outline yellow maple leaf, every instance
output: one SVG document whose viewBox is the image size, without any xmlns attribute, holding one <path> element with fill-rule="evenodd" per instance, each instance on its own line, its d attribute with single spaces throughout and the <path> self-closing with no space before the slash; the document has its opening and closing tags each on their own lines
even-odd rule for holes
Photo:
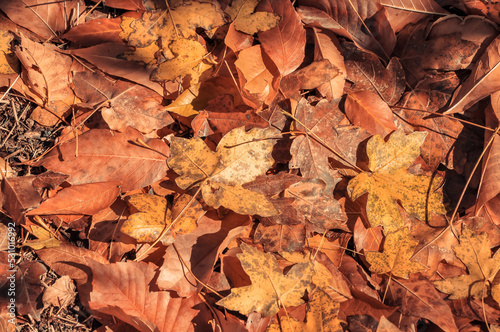
<svg viewBox="0 0 500 332">
<path fill-rule="evenodd" d="M 348 190 L 353 201 L 368 192 L 368 198 L 366 210 L 369 221 L 372 227 L 382 225 L 386 233 L 392 232 L 404 226 L 404 221 L 398 209 L 398 200 L 406 211 L 421 220 L 427 220 L 431 212 L 441 214 L 446 212 L 442 200 L 442 194 L 437 191 L 442 179 L 438 177 L 432 178 L 422 175 L 415 175 L 408 173 L 407 169 L 420 154 L 420 147 L 425 139 L 427 132 L 416 132 L 406 135 L 400 130 L 393 133 L 386 143 L 380 135 L 375 135 L 368 141 L 366 149 L 369 159 L 369 168 L 371 172 L 364 172 L 351 179 L 348 185 Z"/>
<path fill-rule="evenodd" d="M 253 285 L 237 288 L 233 288 L 230 295 L 216 303 L 225 307 L 230 310 L 235 310 L 245 315 L 255 311 L 260 313 L 266 317 L 271 316 L 277 313 L 280 307 L 296 306 L 302 304 L 304 293 L 310 286 L 314 268 L 312 261 L 301 263 L 294 265 L 285 276 L 279 267 L 278 263 L 272 254 L 262 252 L 257 249 L 243 243 L 241 246 L 243 253 L 237 255 L 245 271 L 249 276 Z"/>
<path fill-rule="evenodd" d="M 337 316 L 340 308 L 340 304 L 332 300 L 330 296 L 321 290 L 317 290 L 312 296 L 308 304 L 308 308 L 306 318 L 306 322 L 300 322 L 292 318 L 286 317 L 280 317 L 281 324 L 274 323 L 270 325 L 266 331 L 267 332 L 319 331 L 328 332 L 341 332 L 343 329 Z"/>
<path fill-rule="evenodd" d="M 204 60 L 206 55 L 206 51 L 204 46 L 196 40 L 186 39 L 178 39 L 171 42 L 168 46 L 174 57 L 174 58 L 166 61 L 160 64 L 157 69 L 152 72 L 151 76 L 151 80 L 158 81 L 174 81 L 178 77 L 182 77 L 189 76 L 191 80 L 191 84 L 197 84 L 201 76 L 207 72 L 212 66 Z"/>
<path fill-rule="evenodd" d="M 167 200 L 163 197 L 146 194 L 135 194 L 128 197 L 127 201 L 131 214 L 129 218 L 124 222 L 121 228 L 122 232 L 136 239 L 140 242 L 151 242 L 155 241 L 180 213 L 180 212 L 188 203 L 192 197 L 188 195 L 181 195 L 175 202 L 171 211 L 167 206 Z M 184 214 L 175 222 L 170 231 L 180 234 L 184 234 L 193 231 L 196 227 L 196 222 L 204 213 L 203 209 L 200 203 L 194 200 Z M 172 236 L 162 238 L 162 243 L 166 245 L 170 244 L 173 240 Z"/>
<path fill-rule="evenodd" d="M 461 299 L 470 296 L 474 298 L 483 298 L 487 296 L 490 285 L 494 280 L 500 268 L 500 254 L 498 250 L 491 258 L 490 240 L 487 232 L 479 235 L 472 230 L 464 226 L 460 238 L 460 244 L 456 245 L 453 249 L 456 255 L 467 267 L 469 274 L 449 278 L 433 282 L 438 290 L 444 293 L 450 294 L 449 299 Z M 498 287 L 496 283 L 492 288 L 493 298 L 498 301 Z"/>
<path fill-rule="evenodd" d="M 14 36 L 11 32 L 0 30 L 0 74 L 14 74 L 20 71 L 20 62 L 14 54 L 11 49 L 10 44 L 14 38 Z"/>
<path fill-rule="evenodd" d="M 413 254 L 418 241 L 414 240 L 406 227 L 395 232 L 388 234 L 385 239 L 383 252 L 366 252 L 365 256 L 370 266 L 370 271 L 381 274 L 388 273 L 397 277 L 408 278 L 410 273 L 414 273 L 425 269 L 425 266 L 410 260 Z"/>
<path fill-rule="evenodd" d="M 235 0 L 231 5 L 227 7 L 225 11 L 234 22 L 235 29 L 241 32 L 252 35 L 261 31 L 266 31 L 277 26 L 280 21 L 280 16 L 267 12 L 254 12 L 255 9 L 259 2 L 259 0 Z"/>
<path fill-rule="evenodd" d="M 271 216 L 279 213 L 263 194 L 244 189 L 241 185 L 254 180 L 258 176 L 264 174 L 274 163 L 271 153 L 277 139 L 271 138 L 277 133 L 276 129 L 269 127 L 265 129 L 255 128 L 246 133 L 244 127 L 234 129 L 223 137 L 218 146 L 216 152 L 211 151 L 205 143 L 198 137 L 189 139 L 173 137 L 170 145 L 171 156 L 167 161 L 170 168 L 180 175 L 176 180 L 177 185 L 184 189 L 202 183 L 201 191 L 204 199 L 207 204 L 216 208 L 223 206 L 241 214 L 257 214 L 261 216 Z"/>
</svg>

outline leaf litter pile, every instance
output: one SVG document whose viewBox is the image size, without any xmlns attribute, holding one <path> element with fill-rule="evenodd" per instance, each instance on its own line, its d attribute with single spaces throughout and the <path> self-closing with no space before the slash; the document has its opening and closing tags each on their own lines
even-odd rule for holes
<svg viewBox="0 0 500 332">
<path fill-rule="evenodd" d="M 0 331 L 441 331 L 498 331 L 500 327 L 500 174 L 500 4 L 488 1 L 326 0 L 149 0 L 67 1 L 15 0 L 1 2 L 0 31 L 1 137 L 1 281 Z"/>
</svg>

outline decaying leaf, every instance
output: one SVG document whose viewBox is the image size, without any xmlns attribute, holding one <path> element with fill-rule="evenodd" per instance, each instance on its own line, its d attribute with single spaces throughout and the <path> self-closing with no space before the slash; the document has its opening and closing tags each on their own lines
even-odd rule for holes
<svg viewBox="0 0 500 332">
<path fill-rule="evenodd" d="M 427 176 L 408 173 L 407 169 L 420 153 L 419 148 L 426 136 L 426 132 L 416 132 L 406 135 L 400 130 L 393 133 L 386 143 L 381 136 L 376 135 L 369 140 L 366 148 L 369 159 L 369 168 L 371 172 L 365 172 L 361 173 L 349 181 L 348 190 L 353 201 L 368 192 L 368 200 L 366 209 L 369 221 L 372 227 L 382 225 L 386 234 L 390 233 L 404 226 L 404 221 L 398 209 L 397 201 L 401 202 L 406 211 L 421 220 L 427 220 L 431 213 L 445 213 L 442 196 L 437 190 L 440 185 L 441 178 L 431 178 Z"/>
<path fill-rule="evenodd" d="M 397 277 L 404 278 L 408 278 L 410 274 L 424 270 L 426 268 L 418 263 L 410 260 L 414 252 L 414 250 L 418 242 L 412 238 L 408 229 L 404 228 L 402 229 L 387 235 L 384 242 L 384 248 L 383 252 L 375 252 L 369 251 L 365 253 L 366 260 L 370 263 L 370 271 L 381 274 L 388 273 Z"/>
<path fill-rule="evenodd" d="M 280 16 L 267 12 L 254 12 L 255 8 L 258 4 L 260 0 L 237 0 L 232 2 L 231 6 L 228 6 L 224 13 L 229 15 L 234 24 L 235 29 L 245 33 L 251 35 L 260 31 L 265 31 L 275 27 L 280 22 Z"/>
<path fill-rule="evenodd" d="M 190 205 L 188 210 L 171 226 L 170 226 L 183 208 L 189 203 L 191 196 L 188 195 L 180 196 L 184 198 L 177 201 L 173 212 L 168 206 L 167 201 L 164 197 L 146 194 L 135 194 L 127 198 L 127 203 L 131 213 L 130 217 L 124 222 L 121 228 L 122 232 L 136 239 L 140 242 L 154 242 L 162 233 L 166 228 L 171 227 L 171 231 L 180 234 L 188 233 L 192 231 L 196 228 L 196 222 L 204 212 L 200 204 L 195 199 Z M 173 237 L 165 237 L 161 242 L 167 245 L 173 242 Z"/>
<path fill-rule="evenodd" d="M 232 289 L 231 294 L 217 303 L 231 310 L 236 310 L 243 314 L 247 315 L 252 312 L 256 311 L 267 317 L 275 314 L 281 306 L 285 307 L 299 305 L 303 303 L 302 297 L 306 289 L 310 286 L 313 270 L 313 266 L 312 262 L 295 264 L 284 276 L 275 258 L 270 254 L 263 253 L 257 249 L 242 243 L 241 248 L 243 253 L 237 255 L 240 260 L 244 270 L 250 277 L 253 285 Z"/>
<path fill-rule="evenodd" d="M 262 194 L 244 189 L 241 185 L 254 180 L 257 176 L 265 173 L 274 162 L 271 153 L 276 139 L 273 135 L 277 132 L 272 128 L 261 129 L 255 128 L 246 133 L 243 127 L 239 127 L 226 134 L 219 143 L 216 152 L 211 151 L 205 143 L 199 138 L 186 139 L 174 137 L 171 143 L 172 157 L 168 159 L 169 166 L 180 175 L 175 182 L 183 189 L 201 184 L 202 195 L 207 204 L 217 208 L 223 206 L 241 214 L 258 214 L 262 216 L 270 216 L 277 213 L 274 207 Z"/>
<path fill-rule="evenodd" d="M 487 233 L 477 234 L 471 229 L 464 227 L 460 238 L 460 244 L 456 245 L 453 249 L 458 258 L 467 266 L 468 274 L 458 276 L 436 281 L 434 283 L 437 289 L 442 292 L 449 294 L 451 299 L 459 299 L 471 296 L 474 298 L 483 298 L 488 296 L 489 290 L 494 279 L 500 269 L 500 255 L 498 251 L 491 257 L 490 240 Z"/>
</svg>

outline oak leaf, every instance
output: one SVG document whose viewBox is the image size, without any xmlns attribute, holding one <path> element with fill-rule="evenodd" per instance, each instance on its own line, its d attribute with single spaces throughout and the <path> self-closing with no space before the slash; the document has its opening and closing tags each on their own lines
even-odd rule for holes
<svg viewBox="0 0 500 332">
<path fill-rule="evenodd" d="M 435 281 L 434 284 L 438 290 L 444 293 L 450 294 L 449 299 L 461 299 L 471 296 L 474 298 L 483 298 L 488 296 L 488 289 L 500 269 L 500 254 L 498 251 L 491 257 L 490 241 L 488 233 L 477 234 L 472 230 L 464 226 L 460 238 L 460 244 L 456 245 L 453 249 L 456 255 L 467 267 L 469 274 L 462 275 L 441 280 Z"/>
<path fill-rule="evenodd" d="M 302 297 L 304 293 L 310 286 L 314 269 L 313 262 L 301 263 L 294 265 L 285 276 L 279 267 L 277 260 L 270 254 L 261 252 L 257 249 L 243 243 L 241 246 L 243 253 L 237 255 L 240 260 L 244 270 L 250 277 L 253 285 L 232 289 L 231 294 L 217 303 L 231 310 L 236 310 L 243 314 L 247 315 L 254 311 L 261 313 L 265 317 L 271 316 L 277 313 L 280 307 L 296 306 L 303 303 Z"/>
<path fill-rule="evenodd" d="M 404 278 L 408 278 L 410 273 L 418 272 L 426 268 L 419 263 L 410 261 L 418 242 L 412 238 L 408 229 L 404 228 L 392 233 L 388 234 L 385 239 L 383 252 L 376 252 L 370 251 L 365 253 L 366 260 L 370 263 L 370 271 L 380 274 L 389 273 L 397 277 Z"/>
<path fill-rule="evenodd" d="M 267 12 L 254 12 L 260 0 L 237 0 L 232 2 L 232 4 L 226 8 L 225 13 L 229 15 L 234 22 L 234 26 L 236 30 L 252 35 L 258 32 L 268 30 L 275 27 L 280 22 L 280 16 Z"/>
<path fill-rule="evenodd" d="M 243 127 L 239 127 L 226 134 L 219 143 L 215 153 L 199 138 L 188 139 L 173 137 L 171 141 L 171 156 L 168 160 L 169 165 L 179 176 L 175 181 L 182 189 L 201 184 L 201 191 L 204 199 L 207 204 L 216 208 L 223 206 L 241 214 L 258 214 L 262 216 L 270 216 L 277 213 L 276 209 L 262 194 L 245 189 L 241 185 L 253 180 L 258 176 L 264 174 L 274 163 L 271 153 L 276 140 L 272 137 L 277 131 L 270 127 L 263 129 L 255 128 L 246 133 Z"/>
<path fill-rule="evenodd" d="M 407 169 L 420 154 L 419 148 L 428 133 L 422 132 L 416 132 L 406 135 L 403 131 L 399 130 L 392 134 L 386 143 L 379 135 L 374 136 L 368 141 L 366 149 L 369 159 L 369 168 L 371 172 L 365 172 L 361 173 L 349 181 L 348 190 L 353 201 L 368 192 L 368 199 L 366 208 L 368 219 L 372 227 L 382 225 L 386 234 L 396 230 L 405 225 L 404 221 L 398 209 L 397 201 L 401 202 L 406 211 L 421 220 L 428 220 L 430 213 L 446 213 L 442 200 L 442 194 L 436 192 L 440 184 L 441 179 L 437 177 L 433 179 L 427 176 L 410 174 Z"/>
</svg>

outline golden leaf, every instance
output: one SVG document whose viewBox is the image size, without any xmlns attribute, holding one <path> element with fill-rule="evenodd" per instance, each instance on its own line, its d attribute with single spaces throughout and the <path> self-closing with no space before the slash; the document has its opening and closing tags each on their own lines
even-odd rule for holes
<svg viewBox="0 0 500 332">
<path fill-rule="evenodd" d="M 398 200 L 406 211 L 421 220 L 428 220 L 431 212 L 441 214 L 446 212 L 442 200 L 442 194 L 436 192 L 442 179 L 437 177 L 433 178 L 411 174 L 407 172 L 407 168 L 419 155 L 419 148 L 426 136 L 426 132 L 415 132 L 405 136 L 404 131 L 398 130 L 392 134 L 386 143 L 379 134 L 372 137 L 367 144 L 367 152 L 369 159 L 369 168 L 371 172 L 362 172 L 349 182 L 348 189 L 350 196 L 354 200 L 368 192 L 367 215 L 372 228 L 381 225 L 386 233 L 392 232 L 404 226 L 404 221 L 398 210 Z"/>
<path fill-rule="evenodd" d="M 277 26 L 280 21 L 280 16 L 267 12 L 254 12 L 255 9 L 259 2 L 259 0 L 235 0 L 225 11 L 231 18 L 234 22 L 234 25 L 237 31 L 252 35 L 258 32 L 268 30 Z"/>
<path fill-rule="evenodd" d="M 381 274 L 390 273 L 397 277 L 408 278 L 410 273 L 414 273 L 424 269 L 426 267 L 418 263 L 410 261 L 410 259 L 418 242 L 412 238 L 408 229 L 406 227 L 395 232 L 388 234 L 385 239 L 383 252 L 366 252 L 366 259 L 370 265 L 370 271 Z"/>
<path fill-rule="evenodd" d="M 258 214 L 262 216 L 270 216 L 278 213 L 272 204 L 262 194 L 245 189 L 240 186 L 253 180 L 258 176 L 264 174 L 274 163 L 271 153 L 276 140 L 268 138 L 275 134 L 276 130 L 270 127 L 265 129 L 255 128 L 246 133 L 244 127 L 240 127 L 233 130 L 224 136 L 218 146 L 216 152 L 211 151 L 200 138 L 188 139 L 173 137 L 170 147 L 171 151 L 171 156 L 167 161 L 169 165 L 179 176 L 175 182 L 183 189 L 203 183 L 202 194 L 206 203 L 215 207 L 223 206 L 241 214 Z"/>
<path fill-rule="evenodd" d="M 19 73 L 20 69 L 20 63 L 16 56 L 13 53 L 11 49 L 10 44 L 14 38 L 14 35 L 8 31 L 0 30 L 0 74 L 6 74 L 6 75 Z"/>
<path fill-rule="evenodd" d="M 256 311 L 267 317 L 276 314 L 281 306 L 287 307 L 300 305 L 304 302 L 302 298 L 306 289 L 310 287 L 311 280 L 313 272 L 313 263 L 310 261 L 306 263 L 300 263 L 293 266 L 284 276 L 277 261 L 272 254 L 262 252 L 257 249 L 243 243 L 241 246 L 243 253 L 237 255 L 240 260 L 244 270 L 250 277 L 253 285 L 232 289 L 230 295 L 216 303 L 225 307 L 230 310 L 235 310 L 245 315 L 250 313 Z"/>
<path fill-rule="evenodd" d="M 471 296 L 475 298 L 483 298 L 487 296 L 490 283 L 492 283 L 500 267 L 500 255 L 498 251 L 491 258 L 490 240 L 487 232 L 479 235 L 472 230 L 464 226 L 460 239 L 460 244 L 456 245 L 453 249 L 456 255 L 467 267 L 469 274 L 449 278 L 433 282 L 438 290 L 444 293 L 450 294 L 449 299 L 459 299 Z M 498 286 L 494 285 L 492 288 L 493 298 L 498 301 Z"/>
<path fill-rule="evenodd" d="M 167 208 L 167 200 L 160 196 L 145 194 L 135 194 L 128 197 L 127 203 L 129 207 L 131 215 L 123 224 L 121 228 L 122 232 L 136 239 L 140 242 L 154 242 L 162 233 L 166 227 L 168 227 L 179 213 L 187 204 L 191 200 L 192 196 L 186 195 L 182 196 L 174 202 L 173 212 Z M 191 204 L 187 212 L 180 217 L 172 227 L 170 231 L 181 234 L 192 232 L 196 227 L 196 222 L 204 213 L 200 204 L 195 199 Z M 166 245 L 172 243 L 173 239 L 171 236 L 162 238 L 162 243 Z"/>
</svg>

